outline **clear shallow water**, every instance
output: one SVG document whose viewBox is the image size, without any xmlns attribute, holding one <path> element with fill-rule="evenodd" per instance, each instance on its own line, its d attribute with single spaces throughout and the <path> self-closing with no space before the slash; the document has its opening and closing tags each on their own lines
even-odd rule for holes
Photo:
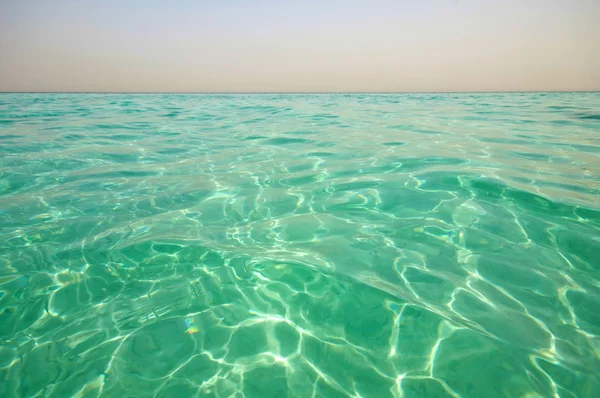
<svg viewBox="0 0 600 398">
<path fill-rule="evenodd" d="M 600 93 L 533 93 L 529 94 L 314 95 L 180 95 L 0 94 L 0 395 L 4 397 L 129 396 L 361 397 L 593 397 L 600 393 Z"/>
</svg>

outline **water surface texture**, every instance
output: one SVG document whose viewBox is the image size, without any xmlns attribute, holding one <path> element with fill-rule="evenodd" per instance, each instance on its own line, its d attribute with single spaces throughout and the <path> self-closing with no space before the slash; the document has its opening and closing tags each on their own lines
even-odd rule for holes
<svg viewBox="0 0 600 398">
<path fill-rule="evenodd" d="M 600 93 L 515 93 L 511 94 L 271 95 L 0 94 L 0 397 L 504 397 L 599 397 L 600 389 Z"/>
</svg>

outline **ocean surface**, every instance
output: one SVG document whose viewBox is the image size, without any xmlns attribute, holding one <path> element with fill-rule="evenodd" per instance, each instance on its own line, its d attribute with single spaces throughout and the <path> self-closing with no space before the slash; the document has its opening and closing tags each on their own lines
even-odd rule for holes
<svg viewBox="0 0 600 398">
<path fill-rule="evenodd" d="M 0 94 L 0 397 L 16 397 L 600 397 L 600 93 L 196 95 L 156 94 L 4 94 Z"/>
</svg>

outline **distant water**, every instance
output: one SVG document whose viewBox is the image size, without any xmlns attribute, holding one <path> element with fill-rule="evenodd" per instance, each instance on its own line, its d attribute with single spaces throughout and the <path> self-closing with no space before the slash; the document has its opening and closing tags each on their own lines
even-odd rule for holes
<svg viewBox="0 0 600 398">
<path fill-rule="evenodd" d="M 478 397 L 600 397 L 600 93 L 526 93 L 521 94 L 275 95 L 186 95 L 0 94 L 0 397 Z"/>
</svg>

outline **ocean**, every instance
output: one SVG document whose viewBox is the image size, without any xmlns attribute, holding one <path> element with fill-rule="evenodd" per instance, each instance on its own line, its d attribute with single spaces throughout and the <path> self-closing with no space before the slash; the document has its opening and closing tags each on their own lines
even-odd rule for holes
<svg viewBox="0 0 600 398">
<path fill-rule="evenodd" d="M 600 394 L 600 92 L 579 93 L 372 94 L 0 94 L 0 397 L 598 397 Z"/>
</svg>

